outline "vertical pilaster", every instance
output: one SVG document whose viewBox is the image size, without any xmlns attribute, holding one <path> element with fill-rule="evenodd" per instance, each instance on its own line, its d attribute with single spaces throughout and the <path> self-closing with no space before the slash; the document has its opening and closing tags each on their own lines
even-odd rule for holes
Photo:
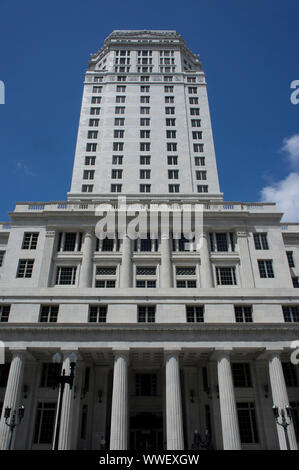
<svg viewBox="0 0 299 470">
<path fill-rule="evenodd" d="M 179 356 L 179 351 L 173 351 L 175 350 L 167 351 L 166 349 L 165 354 L 166 380 L 166 422 L 167 444 L 167 450 L 184 450 L 183 424 L 182 407 L 181 396 L 180 379 Z"/>
<path fill-rule="evenodd" d="M 6 450 L 8 446 L 10 432 L 10 428 L 5 424 L 4 414 L 6 406 L 7 407 L 11 408 L 11 417 L 13 412 L 19 408 L 22 388 L 23 379 L 24 363 L 24 351 L 14 351 L 12 354 L 12 358 L 5 395 L 3 406 L 2 414 L 0 424 L 0 450 Z M 14 437 L 18 429 L 15 428 L 14 433 Z M 13 441 L 11 447 L 13 450 Z"/>
<path fill-rule="evenodd" d="M 93 236 L 91 232 L 86 232 L 85 234 L 83 248 L 83 254 L 81 268 L 80 272 L 79 287 L 92 287 L 92 276 L 93 264 L 92 260 L 93 252 Z"/>
<path fill-rule="evenodd" d="M 52 263 L 55 238 L 55 231 L 47 231 L 45 237 L 45 242 L 43 251 L 43 255 L 41 265 L 39 279 L 38 283 L 38 287 L 47 287 L 50 285 L 51 281 Z"/>
<path fill-rule="evenodd" d="M 221 419 L 223 442 L 223 446 L 224 450 L 241 450 L 241 445 L 236 404 L 235 399 L 233 380 L 230 360 L 229 351 L 217 352 L 217 359 L 218 379 Z"/>
<path fill-rule="evenodd" d="M 248 235 L 246 231 L 237 231 L 237 238 L 238 248 L 240 256 L 241 283 L 243 288 L 254 288 L 254 279 L 249 249 L 248 242 Z"/>
<path fill-rule="evenodd" d="M 120 286 L 121 288 L 125 288 L 132 287 L 132 244 L 131 240 L 128 235 L 125 235 L 123 239 L 122 248 L 122 260 L 120 272 Z"/>
<path fill-rule="evenodd" d="M 162 233 L 161 240 L 161 261 L 160 284 L 161 288 L 173 288 L 173 275 L 171 258 L 170 245 L 169 235 L 163 235 Z"/>
<path fill-rule="evenodd" d="M 279 352 L 271 352 L 269 360 L 269 372 L 271 388 L 272 392 L 273 404 L 279 408 L 279 412 L 282 408 L 285 410 L 289 403 L 285 381 L 281 361 L 279 356 Z M 291 422 L 287 429 L 287 433 L 291 451 L 292 450 L 297 450 L 297 445 L 295 433 L 293 423 Z M 277 424 L 277 432 L 279 441 L 279 445 L 281 450 L 287 450 L 287 445 L 286 436 L 283 427 Z"/>
<path fill-rule="evenodd" d="M 212 268 L 210 260 L 209 249 L 208 239 L 208 235 L 205 231 L 202 235 L 201 240 L 200 257 L 201 261 L 200 270 L 200 283 L 202 288 L 212 288 L 213 286 L 213 277 Z"/>
<path fill-rule="evenodd" d="M 110 448 L 112 450 L 128 450 L 129 413 L 128 406 L 129 408 L 128 397 L 128 373 L 129 351 L 115 351 L 114 365 L 113 382 L 112 404 L 111 421 Z"/>
</svg>

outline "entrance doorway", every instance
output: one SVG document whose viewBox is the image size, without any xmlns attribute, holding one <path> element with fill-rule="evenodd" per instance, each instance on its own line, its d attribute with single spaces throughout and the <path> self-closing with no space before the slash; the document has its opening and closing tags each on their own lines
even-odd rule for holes
<svg viewBox="0 0 299 470">
<path fill-rule="evenodd" d="M 130 418 L 130 450 L 150 451 L 159 450 L 163 450 L 163 417 L 152 413 L 141 413 L 137 415 Z"/>
</svg>

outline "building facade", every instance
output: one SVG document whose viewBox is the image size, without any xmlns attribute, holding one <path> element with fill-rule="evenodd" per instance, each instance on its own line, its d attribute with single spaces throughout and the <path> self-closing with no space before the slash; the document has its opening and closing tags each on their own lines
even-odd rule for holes
<svg viewBox="0 0 299 470">
<path fill-rule="evenodd" d="M 114 31 L 105 41 L 100 51 L 91 56 L 85 78 L 71 189 L 66 202 L 17 203 L 9 222 L 0 225 L 0 338 L 5 347 L 5 364 L 0 365 L 0 449 L 6 449 L 9 443 L 9 427 L 4 423 L 5 408 L 18 409 L 19 405 L 25 405 L 24 419 L 15 429 L 12 441 L 13 449 L 52 449 L 56 442 L 59 449 L 100 449 L 176 450 L 197 448 L 196 430 L 203 441 L 207 431 L 209 448 L 216 449 L 296 449 L 299 438 L 299 380 L 294 341 L 299 340 L 299 224 L 283 224 L 274 204 L 224 202 L 219 186 L 205 78 L 199 58 L 188 49 L 182 37 L 174 31 Z M 52 388 L 57 370 L 52 358 L 57 352 L 62 356 L 62 370 L 69 374 L 71 361 L 75 361 L 73 388 L 65 386 L 59 415 L 59 388 Z M 199 246 L 179 223 L 187 213 L 191 221 L 190 233 L 195 223 L 195 211 L 199 206 L 202 223 Z M 293 411 L 287 439 L 281 426 L 276 424 L 272 410 L 273 404 L 284 410 L 291 404 Z M 104 238 L 99 235 L 99 225 L 108 214 L 113 215 L 115 223 Z M 132 205 L 124 221 L 122 205 Z M 150 219 L 146 229 L 139 228 Z"/>
</svg>

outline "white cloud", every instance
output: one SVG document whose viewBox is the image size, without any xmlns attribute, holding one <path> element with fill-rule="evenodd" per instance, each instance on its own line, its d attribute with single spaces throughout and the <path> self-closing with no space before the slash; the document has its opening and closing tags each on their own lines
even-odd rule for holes
<svg viewBox="0 0 299 470">
<path fill-rule="evenodd" d="M 299 222 L 299 174 L 297 171 L 293 171 L 281 180 L 269 186 L 264 187 L 261 192 L 261 200 L 268 202 L 276 202 L 278 210 L 284 213 L 283 221 Z M 283 144 L 281 150 L 287 154 L 287 158 L 292 167 L 296 170 L 299 168 L 299 134 L 296 134 L 291 137 L 283 140 Z"/>
<path fill-rule="evenodd" d="M 26 175 L 32 177 L 36 177 L 40 176 L 38 174 L 31 171 L 28 167 L 28 166 L 23 163 L 19 161 L 19 162 L 16 163 L 16 166 L 17 170 L 21 171 Z"/>
</svg>

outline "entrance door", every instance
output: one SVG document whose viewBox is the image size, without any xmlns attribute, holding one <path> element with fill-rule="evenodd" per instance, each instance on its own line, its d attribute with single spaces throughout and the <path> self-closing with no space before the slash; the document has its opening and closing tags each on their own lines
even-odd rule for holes
<svg viewBox="0 0 299 470">
<path fill-rule="evenodd" d="M 143 413 L 130 418 L 130 450 L 150 451 L 159 450 L 163 450 L 163 420 L 162 416 L 158 416 L 151 413 Z"/>
</svg>

